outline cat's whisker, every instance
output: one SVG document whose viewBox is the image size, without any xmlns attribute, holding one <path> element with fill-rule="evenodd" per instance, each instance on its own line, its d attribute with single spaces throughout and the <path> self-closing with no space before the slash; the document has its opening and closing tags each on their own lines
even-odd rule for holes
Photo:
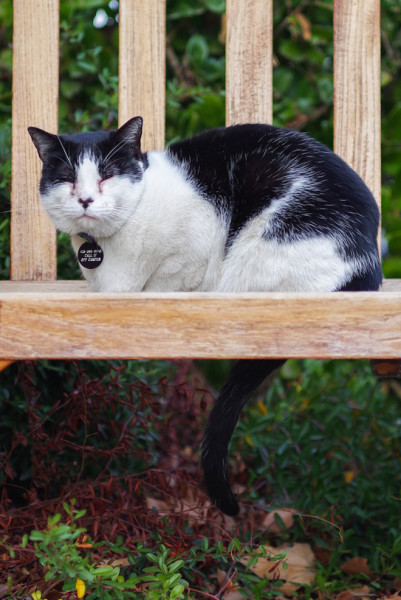
<svg viewBox="0 0 401 600">
<path fill-rule="evenodd" d="M 106 162 L 103 162 L 103 166 L 105 166 L 109 167 L 119 163 L 119 161 L 117 157 L 115 159 L 111 160 L 110 159 Z M 112 158 L 111 156 L 110 158 Z"/>
<path fill-rule="evenodd" d="M 125 146 L 128 142 L 128 141 L 124 139 L 120 142 L 113 148 L 110 151 L 103 160 L 103 163 L 104 165 L 109 164 L 108 161 L 118 150 Z"/>
<path fill-rule="evenodd" d="M 37 211 L 44 212 L 45 210 L 42 206 L 38 205 L 40 206 L 23 207 L 19 208 L 13 208 L 8 210 L 2 211 L 0 211 L 0 214 L 4 214 L 8 213 L 11 214 L 15 213 L 16 214 L 20 214 L 26 212 L 32 212 Z"/>
<path fill-rule="evenodd" d="M 58 159 L 69 168 L 73 169 L 73 167 L 70 160 L 70 162 L 65 161 L 63 158 L 62 158 Z"/>
<path fill-rule="evenodd" d="M 72 170 L 73 168 L 73 166 L 70 158 L 67 152 L 66 151 L 65 147 L 62 141 L 61 140 L 60 136 L 57 136 L 57 138 L 60 144 L 67 159 L 69 165 Z"/>
</svg>

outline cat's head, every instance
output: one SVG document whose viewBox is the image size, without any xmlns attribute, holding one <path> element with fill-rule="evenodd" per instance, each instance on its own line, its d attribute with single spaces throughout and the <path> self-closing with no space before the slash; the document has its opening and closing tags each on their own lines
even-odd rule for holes
<svg viewBox="0 0 401 600">
<path fill-rule="evenodd" d="M 52 221 L 59 230 L 71 234 L 85 232 L 96 238 L 110 236 L 120 229 L 133 212 L 141 196 L 143 187 L 143 174 L 146 167 L 146 155 L 141 154 L 140 145 L 142 130 L 142 117 L 136 117 L 131 119 L 116 131 L 77 134 L 72 136 L 51 134 L 35 127 L 29 127 L 28 130 L 43 164 L 40 186 L 40 192 L 43 203 Z"/>
</svg>

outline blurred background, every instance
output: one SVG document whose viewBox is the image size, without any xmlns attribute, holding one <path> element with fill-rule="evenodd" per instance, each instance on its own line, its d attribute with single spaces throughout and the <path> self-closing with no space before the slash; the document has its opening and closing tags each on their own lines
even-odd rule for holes
<svg viewBox="0 0 401 600">
<path fill-rule="evenodd" d="M 210 540 L 230 540 L 234 534 L 242 540 L 263 539 L 267 536 L 263 516 L 273 505 L 290 508 L 304 514 L 289 531 L 285 525 L 268 532 L 269 541 L 309 541 L 320 564 L 315 585 L 322 598 L 341 590 L 339 565 L 345 558 L 363 556 L 378 575 L 376 587 L 383 590 L 392 577 L 400 577 L 401 538 L 399 528 L 401 487 L 400 468 L 401 385 L 392 379 L 382 384 L 371 375 L 369 364 L 363 361 L 290 361 L 246 409 L 235 434 L 231 451 L 232 472 L 245 512 L 235 525 L 215 515 L 206 521 L 203 513 L 186 513 L 189 505 L 207 502 L 199 490 L 199 446 L 209 406 L 228 369 L 228 361 L 153 361 L 117 361 L 75 362 L 41 361 L 14 363 L 0 374 L 0 515 L 8 515 L 3 540 L 15 554 L 5 552 L 4 573 L 33 560 L 33 553 L 16 551 L 22 535 L 46 524 L 46 518 L 72 497 L 89 512 L 84 524 L 92 536 L 112 540 L 116 533 L 131 535 L 130 552 L 140 537 L 151 545 L 167 539 L 171 547 L 189 550 L 203 534 Z M 167 144 L 208 128 L 225 125 L 225 0 L 167 0 L 167 79 L 166 134 Z M 274 2 L 274 124 L 300 129 L 332 147 L 332 71 L 333 55 L 332 32 L 333 4 L 332 0 L 285 0 Z M 118 74 L 118 0 L 61 0 L 59 132 L 68 133 L 117 127 Z M 383 268 L 386 277 L 401 277 L 401 1 L 382 0 L 382 156 Z M 10 168 L 12 33 L 12 0 L 0 1 L 0 280 L 9 278 Z M 73 279 L 80 276 L 67 237 L 59 234 L 58 278 Z M 222 549 L 187 572 L 199 585 L 205 573 L 213 573 L 226 555 Z M 257 598 L 255 581 L 247 577 L 243 595 Z M 18 571 L 15 576 L 21 591 L 31 576 Z M 186 498 L 186 505 L 176 509 L 177 498 Z M 371 582 L 371 574 L 353 574 Z M 103 520 L 99 534 L 99 514 Z"/>
</svg>

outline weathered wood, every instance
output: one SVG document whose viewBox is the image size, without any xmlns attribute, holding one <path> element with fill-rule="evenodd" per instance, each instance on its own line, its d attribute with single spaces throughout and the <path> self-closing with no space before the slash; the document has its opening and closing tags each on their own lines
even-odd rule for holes
<svg viewBox="0 0 401 600">
<path fill-rule="evenodd" d="M 13 293 L 23 293 L 27 294 L 34 293 L 40 293 L 44 294 L 55 293 L 66 293 L 73 294 L 86 293 L 93 294 L 92 299 L 96 298 L 98 294 L 90 290 L 88 283 L 84 280 L 68 280 L 46 281 L 0 281 L 0 300 L 4 294 Z M 401 279 L 384 279 L 380 292 L 401 292 Z M 258 297 L 260 294 L 256 292 L 255 296 Z M 220 296 L 224 299 L 224 293 Z M 327 294 L 328 297 L 333 294 Z M 181 294 L 177 293 L 178 297 Z M 201 296 L 204 294 L 197 294 Z"/>
<path fill-rule="evenodd" d="M 120 0 L 119 41 L 119 124 L 121 125 L 130 118 L 139 115 L 144 118 L 143 150 L 161 149 L 164 147 L 165 129 L 165 0 Z"/>
<path fill-rule="evenodd" d="M 227 0 L 226 18 L 227 30 L 226 53 L 226 121 L 227 125 L 250 122 L 271 123 L 272 119 L 272 0 Z"/>
<path fill-rule="evenodd" d="M 389 280 L 378 293 L 292 294 L 93 294 L 84 281 L 0 282 L 0 357 L 8 360 L 30 358 L 208 358 L 299 357 L 322 358 L 397 358 L 401 356 L 401 280 Z M 58 3 L 54 0 L 15 0 L 13 140 L 13 279 L 53 279 L 55 274 L 54 231 L 40 207 L 37 190 L 39 162 L 26 132 L 28 124 L 56 131 L 57 121 Z M 380 201 L 379 0 L 335 0 L 335 150 L 357 170 Z M 120 123 L 137 114 L 145 117 L 144 147 L 160 149 L 164 146 L 165 0 L 120 0 Z M 272 66 L 272 0 L 227 0 L 227 124 L 251 121 L 272 122 Z"/>
<path fill-rule="evenodd" d="M 197 293 L 167 294 L 96 294 L 88 292 L 33 292 L 34 284 L 27 284 L 31 290 L 26 293 L 7 291 L 0 285 L 0 356 L 5 359 L 36 358 L 156 358 L 164 357 L 229 358 L 241 357 L 380 358 L 396 358 L 401 356 L 401 285 L 399 281 L 398 291 L 369 293 L 296 294 L 260 293 L 238 294 Z"/>
<path fill-rule="evenodd" d="M 380 126 L 381 122 L 380 105 L 380 0 L 334 0 L 334 150 L 357 171 L 371 190 L 380 206 L 381 189 Z"/>
<path fill-rule="evenodd" d="M 12 131 L 12 181 L 11 248 L 11 275 L 13 279 L 21 280 L 38 279 L 54 279 L 56 275 L 56 239 L 55 230 L 40 203 L 38 188 L 40 173 L 40 161 L 27 132 L 27 127 L 31 125 L 57 132 L 58 108 L 58 45 L 59 17 L 58 2 L 54 0 L 14 0 L 13 76 Z"/>
</svg>

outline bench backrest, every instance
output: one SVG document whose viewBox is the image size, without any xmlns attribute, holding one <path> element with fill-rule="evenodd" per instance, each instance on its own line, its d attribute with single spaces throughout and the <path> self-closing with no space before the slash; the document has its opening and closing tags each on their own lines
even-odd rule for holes
<svg viewBox="0 0 401 600">
<path fill-rule="evenodd" d="M 32 124 L 53 132 L 57 132 L 58 108 L 59 0 L 14 0 L 12 153 L 11 277 L 15 280 L 52 280 L 56 278 L 56 233 L 41 206 L 38 191 L 40 163 L 26 130 Z M 380 203 L 380 0 L 334 0 L 334 149 L 361 175 Z M 119 123 L 137 114 L 144 116 L 144 149 L 160 149 L 164 145 L 165 93 L 165 0 L 120 0 L 119 83 Z M 226 85 L 226 124 L 242 122 L 272 122 L 272 0 L 227 0 Z"/>
</svg>

